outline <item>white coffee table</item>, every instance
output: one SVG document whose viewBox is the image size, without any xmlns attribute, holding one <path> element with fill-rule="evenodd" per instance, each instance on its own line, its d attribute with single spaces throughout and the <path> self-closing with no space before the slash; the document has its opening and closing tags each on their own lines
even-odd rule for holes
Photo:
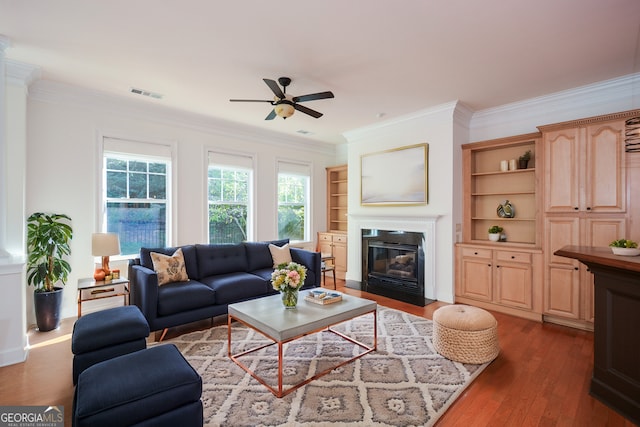
<svg viewBox="0 0 640 427">
<path fill-rule="evenodd" d="M 309 291 L 301 291 L 299 297 L 298 304 L 295 309 L 284 309 L 280 294 L 228 305 L 228 355 L 235 363 L 251 375 L 268 389 L 277 397 L 283 397 L 309 382 L 322 376 L 337 368 L 353 361 L 377 349 L 377 302 L 347 295 L 343 295 L 343 300 L 332 304 L 320 305 L 305 301 L 304 298 Z M 327 330 L 363 348 L 364 352 L 316 374 L 309 378 L 287 389 L 283 389 L 283 344 L 321 330 Z M 241 362 L 238 358 L 257 351 L 274 344 L 278 344 L 278 385 L 276 389 Z M 255 330 L 274 342 L 236 354 L 231 354 L 231 325 L 234 320 L 238 321 Z M 374 337 L 372 346 L 368 346 L 330 328 L 332 326 L 369 313 L 373 313 L 373 323 Z"/>
</svg>

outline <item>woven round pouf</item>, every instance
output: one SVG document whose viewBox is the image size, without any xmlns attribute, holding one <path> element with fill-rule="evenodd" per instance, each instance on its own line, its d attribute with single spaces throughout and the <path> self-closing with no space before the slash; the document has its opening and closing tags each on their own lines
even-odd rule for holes
<svg viewBox="0 0 640 427">
<path fill-rule="evenodd" d="M 489 362 L 496 358 L 499 353 L 499 346 L 497 332 L 497 322 L 493 315 L 479 307 L 457 304 L 438 308 L 433 314 L 433 344 L 437 352 L 448 359 L 462 363 L 479 364 Z"/>
</svg>

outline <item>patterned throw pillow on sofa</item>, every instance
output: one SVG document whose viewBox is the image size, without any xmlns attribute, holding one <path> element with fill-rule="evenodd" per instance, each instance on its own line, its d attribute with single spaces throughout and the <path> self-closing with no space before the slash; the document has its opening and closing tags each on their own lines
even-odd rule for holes
<svg viewBox="0 0 640 427">
<path fill-rule="evenodd" d="M 178 248 L 173 255 L 169 256 L 154 252 L 150 253 L 154 269 L 158 276 L 158 285 L 161 286 L 168 283 L 185 281 L 189 280 L 186 270 L 182 249 Z"/>
</svg>

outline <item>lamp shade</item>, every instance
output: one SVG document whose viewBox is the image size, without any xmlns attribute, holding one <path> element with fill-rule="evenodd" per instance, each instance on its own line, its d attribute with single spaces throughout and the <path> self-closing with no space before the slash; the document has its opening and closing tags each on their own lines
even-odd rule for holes
<svg viewBox="0 0 640 427">
<path fill-rule="evenodd" d="M 107 256 L 116 255 L 120 253 L 120 246 L 118 234 L 112 233 L 92 233 L 92 256 Z"/>
</svg>

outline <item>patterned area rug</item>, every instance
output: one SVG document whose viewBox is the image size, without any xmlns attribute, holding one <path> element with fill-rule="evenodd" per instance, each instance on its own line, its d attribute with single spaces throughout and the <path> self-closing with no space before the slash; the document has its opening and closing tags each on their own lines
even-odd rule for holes
<svg viewBox="0 0 640 427">
<path fill-rule="evenodd" d="M 279 399 L 227 357 L 227 326 L 218 326 L 207 330 L 190 333 L 168 341 L 176 345 L 203 378 L 203 393 L 205 426 L 432 426 L 460 394 L 488 364 L 476 365 L 456 363 L 441 357 L 433 348 L 431 341 L 432 321 L 403 312 L 378 306 L 378 350 L 347 364 Z M 286 344 L 284 351 L 284 384 L 295 384 L 325 369 L 362 352 L 361 348 L 330 332 L 323 331 Z M 253 354 L 240 358 L 272 386 L 277 388 L 277 346 L 273 345 Z M 339 325 L 334 328 L 368 345 L 373 343 L 373 315 L 369 314 Z M 232 347 L 234 354 L 268 342 L 262 335 L 239 324 L 233 324 Z"/>
</svg>

